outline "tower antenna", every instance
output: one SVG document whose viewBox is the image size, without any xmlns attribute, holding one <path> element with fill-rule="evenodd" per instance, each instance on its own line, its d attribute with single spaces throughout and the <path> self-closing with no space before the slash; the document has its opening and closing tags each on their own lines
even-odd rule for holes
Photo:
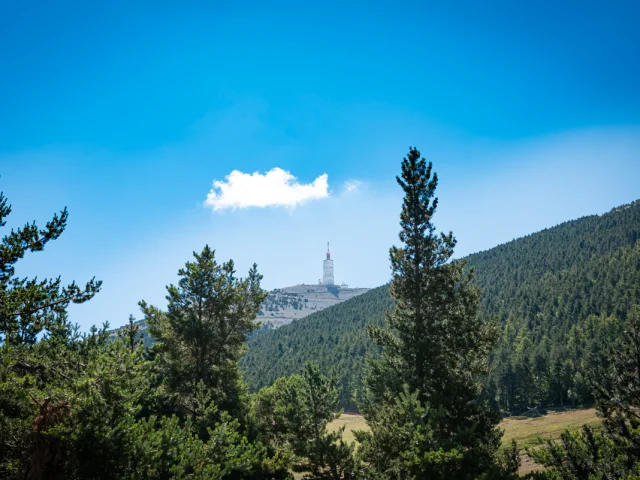
<svg viewBox="0 0 640 480">
<path fill-rule="evenodd" d="M 334 262 L 331 258 L 330 253 L 330 244 L 331 243 L 327 242 L 327 247 L 326 258 L 323 263 L 323 277 L 322 284 L 329 286 L 334 286 Z"/>
</svg>

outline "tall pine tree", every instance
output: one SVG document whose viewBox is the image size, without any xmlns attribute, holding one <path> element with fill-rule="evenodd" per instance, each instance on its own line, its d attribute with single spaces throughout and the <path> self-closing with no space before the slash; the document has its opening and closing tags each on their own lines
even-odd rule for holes
<svg viewBox="0 0 640 480">
<path fill-rule="evenodd" d="M 395 308 L 387 317 L 388 326 L 370 328 L 370 336 L 382 349 L 381 360 L 370 362 L 370 370 L 361 409 L 371 428 L 371 433 L 360 432 L 363 459 L 383 476 L 394 478 L 443 478 L 474 478 L 493 470 L 495 453 L 500 445 L 499 415 L 477 399 L 480 393 L 479 379 L 486 371 L 488 355 L 494 344 L 495 327 L 482 321 L 478 315 L 479 291 L 471 284 L 473 272 L 465 273 L 465 263 L 451 261 L 456 241 L 452 234 L 436 234 L 432 220 L 439 202 L 434 196 L 438 181 L 437 177 L 418 150 L 412 148 L 402 163 L 402 175 L 396 179 L 404 193 L 399 236 L 402 246 L 390 248 L 392 274 L 391 293 L 396 301 Z"/>
<path fill-rule="evenodd" d="M 254 263 L 246 278 L 237 278 L 233 260 L 220 264 L 215 259 L 215 251 L 206 245 L 201 253 L 194 253 L 195 260 L 187 263 L 178 273 L 180 279 L 177 285 L 168 285 L 167 290 L 168 307 L 166 312 L 140 301 L 151 336 L 157 341 L 151 350 L 157 355 L 158 375 L 164 391 L 180 414 L 191 415 L 194 409 L 195 393 L 205 391 L 217 408 L 239 416 L 246 406 L 242 398 L 245 389 L 238 366 L 238 361 L 245 349 L 247 336 L 259 326 L 255 321 L 261 304 L 266 297 L 266 292 L 260 286 L 261 277 Z"/>
</svg>

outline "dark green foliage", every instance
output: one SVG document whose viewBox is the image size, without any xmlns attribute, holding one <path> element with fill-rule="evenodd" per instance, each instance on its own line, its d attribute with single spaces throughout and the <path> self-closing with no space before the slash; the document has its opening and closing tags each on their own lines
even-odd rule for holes
<svg viewBox="0 0 640 480">
<path fill-rule="evenodd" d="M 32 226 L 4 237 L 0 259 L 2 320 L 0 327 L 0 478 L 7 479 L 193 479 L 284 479 L 288 474 L 279 458 L 268 456 L 266 448 L 250 435 L 246 417 L 239 418 L 219 407 L 229 396 L 216 396 L 217 378 L 200 365 L 185 365 L 183 370 L 192 388 L 180 403 L 189 407 L 188 415 L 174 416 L 168 408 L 161 373 L 179 356 L 160 342 L 155 352 L 146 352 L 139 344 L 138 324 L 131 318 L 120 338 L 110 339 L 106 324 L 100 331 L 93 327 L 88 335 L 81 335 L 65 318 L 68 303 L 88 300 L 99 288 L 99 282 L 90 282 L 84 292 L 76 287 L 60 288 L 59 281 L 45 282 L 12 279 L 14 263 L 28 250 L 42 250 L 47 241 L 58 237 L 64 228 L 66 216 L 65 211 L 41 232 Z M 194 279 L 202 285 L 213 279 L 213 286 L 200 298 L 209 308 L 213 297 L 222 298 L 218 306 L 227 308 L 229 326 L 223 321 L 207 325 L 227 348 L 217 352 L 216 376 L 222 370 L 239 382 L 237 359 L 243 348 L 247 332 L 254 328 L 251 321 L 262 298 L 257 271 L 252 268 L 248 280 L 234 280 L 229 264 L 225 264 L 224 280 L 200 274 L 199 265 L 188 270 L 193 274 L 169 291 L 174 300 L 168 321 L 179 327 L 181 317 L 197 320 L 197 316 L 189 317 L 192 297 L 180 297 Z M 186 330 L 162 331 L 165 339 L 172 335 L 178 348 Z M 236 392 L 233 411 L 249 410 L 240 403 L 247 400 Z M 212 253 L 206 248 L 199 260 L 212 259 Z M 9 211 L 3 198 L 0 202 L 3 217 Z M 203 262 L 214 270 L 215 262 Z M 209 335 L 206 340 L 214 344 L 216 340 Z"/>
<path fill-rule="evenodd" d="M 261 452 L 238 433 L 238 422 L 225 417 L 210 431 L 210 443 L 205 443 L 182 426 L 176 417 L 163 417 L 159 419 L 153 416 L 135 424 L 131 433 L 141 440 L 132 445 L 131 456 L 136 460 L 126 478 L 134 479 L 145 478 L 194 478 L 198 479 L 250 477 L 255 469 L 255 458 L 260 456 Z"/>
<path fill-rule="evenodd" d="M 586 371 L 601 354 L 605 345 L 620 334 L 610 316 L 625 320 L 630 306 L 640 294 L 640 201 L 616 208 L 601 216 L 594 215 L 568 222 L 465 258 L 468 268 L 474 268 L 474 284 L 481 289 L 480 316 L 485 319 L 497 317 L 502 327 L 498 347 L 491 358 L 489 375 L 483 380 L 483 395 L 492 404 L 515 414 L 534 406 L 587 404 L 593 401 L 585 382 Z M 393 306 L 387 285 L 250 340 L 248 353 L 241 363 L 251 389 L 271 384 L 276 378 L 300 371 L 308 359 L 317 360 L 323 372 L 335 367 L 344 389 L 339 406 L 351 410 L 356 408 L 350 397 L 362 384 L 365 354 L 375 356 L 378 351 L 367 337 L 366 325 L 381 325 L 385 312 Z"/>
<path fill-rule="evenodd" d="M 193 415 L 186 423 L 180 418 L 159 412 L 148 415 L 144 412 L 152 402 L 153 388 L 149 383 L 151 365 L 144 359 L 141 348 L 132 352 L 120 341 L 108 341 L 105 329 L 80 338 L 68 327 L 64 332 L 62 326 L 57 333 L 38 342 L 28 350 L 6 344 L 0 350 L 0 478 L 57 479 L 161 479 L 184 478 L 214 479 L 231 478 L 284 478 L 286 473 L 277 459 L 269 458 L 264 447 L 259 442 L 251 441 L 240 421 L 225 411 L 218 411 L 208 398 L 195 394 Z M 202 439 L 201 429 L 207 430 L 207 441 Z"/>
<path fill-rule="evenodd" d="M 347 301 L 313 314 L 301 320 L 297 320 L 288 325 L 266 332 L 249 340 L 247 353 L 240 362 L 249 385 L 255 390 L 272 384 L 277 378 L 301 372 L 309 359 L 319 365 L 321 371 L 328 372 L 334 369 L 338 372 L 340 396 L 339 407 L 354 411 L 357 407 L 351 397 L 357 386 L 361 385 L 364 369 L 363 355 L 375 351 L 366 333 L 366 326 L 371 323 L 380 324 L 384 321 L 384 312 L 392 307 L 393 303 L 386 287 L 379 287 Z"/>
<path fill-rule="evenodd" d="M 97 472 L 102 472 L 101 478 L 117 478 L 127 467 L 126 448 L 133 440 L 128 434 L 126 427 L 134 421 L 139 408 L 132 400 L 141 395 L 147 380 L 137 372 L 136 358 L 138 354 L 129 352 L 121 342 L 107 342 L 106 329 L 94 330 L 89 336 L 79 337 L 67 324 L 60 322 L 55 332 L 28 349 L 18 346 L 4 345 L 0 350 L 0 470 L 2 478 L 98 478 Z"/>
<path fill-rule="evenodd" d="M 47 223 L 45 229 L 40 229 L 33 223 L 12 231 L 3 237 L 0 243 L 0 342 L 18 345 L 34 344 L 41 332 L 45 331 L 65 313 L 67 306 L 71 303 L 82 303 L 92 298 L 100 289 L 101 282 L 92 279 L 83 289 L 73 283 L 65 287 L 61 283 L 60 277 L 54 280 L 41 280 L 15 277 L 15 264 L 28 252 L 42 251 L 49 241 L 57 239 L 65 229 L 68 215 L 65 208 L 59 215 L 54 215 L 53 219 Z M 0 192 L 0 229 L 6 225 L 6 218 L 11 212 L 11 207 L 4 196 Z"/>
<path fill-rule="evenodd" d="M 342 439 L 344 427 L 329 434 L 326 428 L 328 423 L 340 416 L 340 412 L 336 413 L 338 401 L 338 386 L 335 377 L 327 377 L 321 374 L 316 364 L 308 363 L 302 374 L 278 379 L 273 386 L 260 390 L 254 399 L 254 415 L 259 430 L 268 445 L 282 458 L 288 459 L 295 469 L 305 473 L 304 478 L 311 480 L 329 479 L 334 480 L 356 478 L 358 470 L 353 455 L 354 446 L 346 444 Z"/>
<path fill-rule="evenodd" d="M 420 403 L 418 391 L 412 393 L 406 384 L 402 391 L 391 401 L 380 405 L 376 415 L 368 415 L 367 422 L 372 430 L 356 432 L 356 439 L 363 444 L 358 453 L 381 477 L 395 479 L 412 478 L 417 475 L 421 478 L 444 478 L 455 473 L 460 462 L 463 458 L 462 449 L 452 448 L 443 448 L 436 436 L 439 421 L 444 418 L 444 409 L 434 409 Z"/>
<path fill-rule="evenodd" d="M 246 279 L 236 277 L 233 262 L 229 261 L 221 265 L 216 262 L 213 250 L 206 245 L 201 254 L 194 253 L 195 261 L 186 263 L 185 267 L 178 272 L 180 279 L 177 286 L 171 285 L 167 287 L 167 313 L 140 301 L 151 336 L 155 341 L 151 351 L 157 356 L 157 373 L 161 388 L 168 395 L 168 400 L 180 415 L 189 416 L 192 411 L 193 396 L 201 382 L 216 406 L 237 416 L 241 415 L 244 388 L 237 362 L 246 348 L 245 343 L 248 335 L 260 326 L 253 322 L 267 293 L 260 288 L 260 276 L 254 263 Z"/>
<path fill-rule="evenodd" d="M 387 315 L 388 322 L 383 326 L 369 326 L 370 337 L 383 349 L 380 359 L 371 360 L 360 410 L 373 430 L 360 434 L 363 461 L 376 472 L 390 478 L 476 478 L 492 469 L 496 453 L 500 445 L 501 433 L 497 427 L 501 417 L 478 398 L 481 390 L 479 380 L 487 371 L 487 361 L 495 340 L 496 329 L 493 324 L 483 321 L 478 314 L 479 290 L 471 284 L 472 272 L 464 273 L 465 262 L 450 262 L 456 242 L 452 234 L 436 234 L 432 220 L 439 202 L 435 196 L 437 177 L 418 150 L 412 149 L 402 163 L 402 175 L 396 178 L 404 193 L 399 236 L 402 246 L 390 248 L 392 275 L 390 294 L 396 301 L 394 310 Z"/>
<path fill-rule="evenodd" d="M 595 368 L 590 372 L 589 380 L 594 392 L 598 414 L 603 418 L 602 429 L 597 431 L 585 425 L 580 431 L 564 432 L 559 443 L 547 441 L 543 447 L 531 450 L 529 454 L 540 464 L 546 466 L 546 470 L 535 475 L 536 478 L 563 479 L 617 479 L 621 478 L 636 479 L 640 478 L 640 307 L 634 306 L 629 313 L 630 320 L 626 322 L 626 330 L 621 341 L 609 351 L 610 366 Z"/>
<path fill-rule="evenodd" d="M 143 344 L 142 335 L 140 331 L 140 323 L 136 321 L 134 317 L 131 314 L 129 318 L 129 323 L 117 331 L 117 336 L 129 349 L 131 351 L 135 350 L 137 346 Z"/>
</svg>

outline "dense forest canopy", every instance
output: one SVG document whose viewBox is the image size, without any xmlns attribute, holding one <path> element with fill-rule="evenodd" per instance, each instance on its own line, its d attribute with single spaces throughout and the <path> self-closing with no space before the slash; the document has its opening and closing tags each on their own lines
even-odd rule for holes
<svg viewBox="0 0 640 480">
<path fill-rule="evenodd" d="M 614 319 L 625 320 L 629 309 L 640 297 L 640 201 L 615 208 L 606 214 L 588 216 L 559 225 L 466 257 L 467 266 L 474 269 L 474 282 L 481 290 L 480 315 L 486 318 L 498 317 L 502 327 L 497 349 L 492 356 L 490 373 L 484 382 L 486 398 L 500 408 L 515 413 L 534 406 L 587 403 L 593 401 L 584 379 L 589 363 L 611 338 L 619 334 Z M 253 390 L 271 384 L 276 378 L 299 371 L 308 359 L 316 360 L 325 372 L 335 367 L 343 388 L 340 405 L 348 410 L 357 409 L 353 396 L 362 383 L 366 354 L 377 355 L 377 349 L 368 338 L 366 325 L 381 325 L 385 314 L 393 305 L 387 286 L 382 286 L 344 303 L 251 339 L 248 352 L 241 362 L 248 383 Z"/>
</svg>

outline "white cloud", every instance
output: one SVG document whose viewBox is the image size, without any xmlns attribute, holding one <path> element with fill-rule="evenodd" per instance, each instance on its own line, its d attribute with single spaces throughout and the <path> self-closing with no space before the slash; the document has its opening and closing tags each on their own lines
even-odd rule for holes
<svg viewBox="0 0 640 480">
<path fill-rule="evenodd" d="M 357 180 L 353 181 L 346 181 L 344 184 L 344 191 L 347 193 L 352 192 L 358 189 L 358 188 L 361 184 L 361 182 Z"/>
<path fill-rule="evenodd" d="M 214 181 L 212 189 L 207 196 L 205 205 L 217 210 L 235 208 L 281 206 L 292 207 L 303 204 L 307 201 L 320 199 L 328 197 L 328 174 L 323 174 L 317 177 L 312 183 L 306 184 L 298 183 L 297 179 L 291 173 L 280 168 L 276 167 L 262 175 L 258 172 L 248 174 L 235 170 L 225 177 L 225 181 Z"/>
</svg>

